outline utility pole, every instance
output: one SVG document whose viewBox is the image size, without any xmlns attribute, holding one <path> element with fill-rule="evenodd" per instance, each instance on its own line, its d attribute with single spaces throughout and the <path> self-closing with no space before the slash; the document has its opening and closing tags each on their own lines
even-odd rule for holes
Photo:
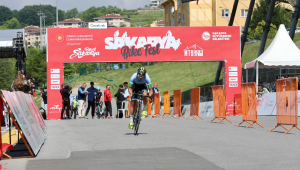
<svg viewBox="0 0 300 170">
<path fill-rule="evenodd" d="M 45 22 L 45 18 L 48 16 L 44 15 L 43 14 L 42 19 L 44 19 L 44 31 L 43 42 L 43 46 L 46 46 L 46 40 L 45 42 L 46 33 L 45 35 L 46 31 Z"/>
<path fill-rule="evenodd" d="M 58 0 L 56 0 L 56 26 L 58 29 Z"/>
<path fill-rule="evenodd" d="M 42 44 L 42 37 L 41 39 L 42 35 L 42 16 L 45 14 L 41 11 L 39 11 L 38 14 L 39 17 L 40 15 L 40 43 L 41 41 L 40 45 L 40 49 L 42 52 L 42 47 L 41 42 Z"/>
</svg>

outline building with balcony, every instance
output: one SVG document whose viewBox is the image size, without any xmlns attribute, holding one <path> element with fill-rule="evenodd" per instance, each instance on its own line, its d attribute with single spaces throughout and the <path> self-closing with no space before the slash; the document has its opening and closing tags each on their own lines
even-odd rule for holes
<svg viewBox="0 0 300 170">
<path fill-rule="evenodd" d="M 46 30 L 44 29 L 42 29 L 42 37 L 41 39 L 40 32 L 40 28 L 37 26 L 28 26 L 24 28 L 25 34 L 24 32 L 25 37 L 26 38 L 24 38 L 27 45 L 27 47 L 32 47 L 36 48 L 35 43 L 36 42 L 38 42 L 38 47 L 42 46 L 46 46 L 47 45 L 47 41 Z"/>
<path fill-rule="evenodd" d="M 181 3 L 181 0 L 166 0 L 161 3 L 165 10 L 165 25 L 168 26 L 228 26 L 230 18 L 230 14 L 233 6 L 234 0 L 199 0 L 198 5 L 196 1 L 193 1 L 185 3 Z M 247 17 L 250 0 L 243 0 L 242 5 L 241 2 L 238 6 L 233 26 L 239 26 L 244 27 L 245 22 Z"/>
<path fill-rule="evenodd" d="M 149 0 L 151 1 L 150 6 L 151 9 L 159 8 L 157 7 L 161 4 L 162 0 Z"/>
<path fill-rule="evenodd" d="M 125 26 L 126 27 L 130 27 L 130 18 L 126 18 L 122 16 L 119 14 L 106 14 L 106 16 L 104 16 L 93 18 L 94 20 L 94 22 L 105 22 L 105 20 L 108 24 L 109 25 L 117 27 Z"/>
<path fill-rule="evenodd" d="M 58 24 L 58 28 L 75 28 L 86 27 L 88 26 L 87 22 L 80 20 L 82 19 L 76 18 L 70 18 L 72 19 L 67 19 L 63 21 L 59 21 Z M 55 28 L 57 23 L 55 21 L 54 23 L 53 21 L 53 25 Z"/>
</svg>

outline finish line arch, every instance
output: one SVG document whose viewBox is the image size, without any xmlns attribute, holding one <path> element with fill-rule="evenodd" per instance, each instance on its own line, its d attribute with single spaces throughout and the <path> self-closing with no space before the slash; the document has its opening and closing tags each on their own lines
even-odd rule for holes
<svg viewBox="0 0 300 170">
<path fill-rule="evenodd" d="M 234 94 L 241 93 L 241 67 L 240 44 L 240 27 L 231 26 L 231 27 L 154 27 L 141 27 L 97 29 L 79 28 L 47 28 L 47 62 L 48 118 L 51 119 L 60 119 L 60 114 L 62 105 L 62 101 L 60 93 L 60 86 L 64 81 L 64 74 L 63 63 L 124 62 L 178 62 L 193 61 L 197 62 L 206 61 L 223 61 L 223 83 L 225 86 L 226 92 L 227 112 L 232 115 L 234 111 Z"/>
</svg>

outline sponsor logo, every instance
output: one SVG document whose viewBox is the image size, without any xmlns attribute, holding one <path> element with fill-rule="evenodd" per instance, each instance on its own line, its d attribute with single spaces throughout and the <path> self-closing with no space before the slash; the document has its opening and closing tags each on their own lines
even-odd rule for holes
<svg viewBox="0 0 300 170">
<path fill-rule="evenodd" d="M 186 47 L 184 50 L 184 56 L 203 56 L 203 49 L 197 45 L 196 44 L 190 47 Z"/>
<path fill-rule="evenodd" d="M 229 82 L 237 82 L 238 80 L 238 78 L 236 77 L 229 77 Z"/>
<path fill-rule="evenodd" d="M 51 85 L 51 89 L 53 90 L 54 89 L 60 89 L 60 86 L 58 85 Z"/>
<path fill-rule="evenodd" d="M 51 84 L 60 84 L 60 80 L 51 80 Z"/>
<path fill-rule="evenodd" d="M 64 36 L 62 34 L 58 34 L 57 36 L 56 34 L 56 41 L 59 42 L 63 42 L 64 40 Z"/>
<path fill-rule="evenodd" d="M 120 38 L 119 35 L 119 30 L 118 30 L 114 33 L 114 37 L 107 37 L 105 40 L 106 46 L 105 44 L 105 49 L 112 50 L 118 49 L 123 47 L 126 46 L 130 48 L 132 47 L 139 48 L 145 48 L 146 45 L 150 45 L 152 47 L 157 47 L 158 43 L 160 49 L 168 49 L 172 48 L 176 51 L 179 47 L 181 44 L 180 39 L 176 40 L 171 31 L 169 30 L 164 37 L 156 36 L 150 36 L 146 37 L 142 36 L 138 37 L 129 37 L 126 31 Z"/>
<path fill-rule="evenodd" d="M 236 72 L 229 72 L 229 76 L 238 76 L 238 73 Z"/>
<path fill-rule="evenodd" d="M 203 32 L 202 37 L 203 40 L 208 41 L 210 38 L 210 33 L 208 32 Z"/>
<path fill-rule="evenodd" d="M 230 34 L 227 34 L 227 32 L 213 32 L 212 35 L 213 33 L 212 38 L 212 40 L 230 40 L 231 36 Z"/>
<path fill-rule="evenodd" d="M 51 78 L 60 78 L 60 74 L 51 74 Z"/>
<path fill-rule="evenodd" d="M 96 48 L 91 48 L 87 47 L 83 50 L 80 49 L 82 48 L 80 48 L 73 50 L 73 54 L 71 56 L 70 54 L 70 59 L 72 59 L 76 57 L 81 58 L 85 56 L 94 56 L 92 57 L 99 56 L 100 54 L 100 52 L 98 52 L 97 53 Z"/>
<path fill-rule="evenodd" d="M 60 69 L 51 69 L 51 73 L 60 73 Z"/>
<path fill-rule="evenodd" d="M 58 106 L 60 105 L 54 105 L 54 106 L 49 109 L 52 110 L 57 110 L 61 111 L 62 109 L 62 108 Z"/>
<path fill-rule="evenodd" d="M 236 83 L 229 83 L 229 87 L 238 87 L 238 82 L 234 82 Z"/>
<path fill-rule="evenodd" d="M 237 67 L 229 67 L 229 71 L 237 71 Z"/>
<path fill-rule="evenodd" d="M 89 22 L 88 24 L 88 28 L 91 29 L 107 29 L 107 22 L 102 23 L 96 22 Z"/>
</svg>

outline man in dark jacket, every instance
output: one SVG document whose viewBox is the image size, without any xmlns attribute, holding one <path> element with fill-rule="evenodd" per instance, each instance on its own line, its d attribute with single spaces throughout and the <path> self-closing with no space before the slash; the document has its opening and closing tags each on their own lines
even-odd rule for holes
<svg viewBox="0 0 300 170">
<path fill-rule="evenodd" d="M 85 118 L 88 119 L 88 117 L 87 116 L 91 106 L 92 109 L 91 111 L 92 117 L 92 119 L 94 119 L 94 115 L 96 102 L 97 89 L 95 88 L 94 87 L 94 82 L 90 82 L 91 87 L 86 90 L 89 92 L 88 97 L 88 107 L 86 111 Z"/>
<path fill-rule="evenodd" d="M 117 97 L 117 110 L 122 108 L 122 101 L 124 101 L 124 94 L 123 96 L 124 92 L 123 85 L 119 85 L 119 87 L 118 92 L 113 96 Z M 120 118 L 118 114 L 118 111 L 116 117 L 116 118 Z M 123 113 L 122 114 L 123 116 Z"/>
<path fill-rule="evenodd" d="M 71 119 L 70 116 L 70 93 L 73 91 L 68 89 L 70 89 L 68 85 L 65 85 L 65 88 L 63 89 L 62 90 L 63 105 L 61 113 L 61 119 L 63 119 L 63 115 L 65 110 L 65 107 L 67 107 L 66 112 L 67 119 Z"/>
<path fill-rule="evenodd" d="M 84 104 L 86 100 L 86 95 L 90 92 L 85 91 L 85 89 L 87 85 L 88 84 L 84 83 L 83 84 L 78 90 L 78 117 L 80 118 L 84 118 Z"/>
<path fill-rule="evenodd" d="M 153 90 L 152 88 L 153 92 L 153 93 L 151 97 L 152 97 L 153 101 L 151 104 L 151 109 L 153 112 L 154 108 L 154 94 L 159 93 L 160 93 L 160 92 L 157 87 L 157 83 L 156 82 L 153 86 Z"/>
</svg>

